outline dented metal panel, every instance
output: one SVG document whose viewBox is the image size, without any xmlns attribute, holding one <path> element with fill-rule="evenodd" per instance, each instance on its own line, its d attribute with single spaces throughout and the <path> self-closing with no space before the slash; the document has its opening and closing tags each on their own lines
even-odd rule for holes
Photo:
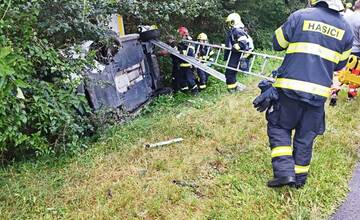
<svg viewBox="0 0 360 220">
<path fill-rule="evenodd" d="M 138 39 L 138 35 L 134 34 L 135 35 L 128 35 L 120 39 L 121 47 L 117 54 L 113 57 L 113 61 L 109 65 L 105 66 L 104 70 L 97 73 L 91 73 L 90 70 L 87 74 L 88 76 L 85 83 L 85 87 L 91 107 L 97 110 L 104 107 L 117 108 L 121 108 L 126 111 L 130 112 L 134 111 L 151 98 L 153 91 L 160 88 L 160 72 L 155 55 L 149 54 L 145 55 L 143 49 L 150 47 L 147 45 L 142 45 Z"/>
<path fill-rule="evenodd" d="M 124 37 L 120 38 L 121 48 L 118 53 L 114 56 L 113 62 L 115 70 L 116 71 L 120 71 L 129 67 L 135 65 L 139 63 L 143 60 L 145 59 L 145 57 L 142 46 L 138 38 L 139 37 L 136 33 L 132 35 L 128 35 Z"/>
<path fill-rule="evenodd" d="M 87 93 L 89 100 L 90 106 L 96 110 L 101 108 L 103 107 L 107 107 L 116 108 L 121 105 L 121 102 L 119 94 L 116 90 L 115 84 L 113 83 L 113 79 L 112 75 L 106 74 L 90 74 L 89 73 L 88 78 L 85 82 L 85 89 Z"/>
</svg>

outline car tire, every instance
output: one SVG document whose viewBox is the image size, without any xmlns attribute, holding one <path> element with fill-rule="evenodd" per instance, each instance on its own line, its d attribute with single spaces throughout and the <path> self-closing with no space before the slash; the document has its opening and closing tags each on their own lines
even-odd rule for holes
<svg viewBox="0 0 360 220">
<path fill-rule="evenodd" d="M 140 33 L 140 40 L 142 41 L 146 41 L 159 39 L 160 35 L 160 31 L 157 29 L 153 30 L 151 30 L 143 32 Z"/>
</svg>

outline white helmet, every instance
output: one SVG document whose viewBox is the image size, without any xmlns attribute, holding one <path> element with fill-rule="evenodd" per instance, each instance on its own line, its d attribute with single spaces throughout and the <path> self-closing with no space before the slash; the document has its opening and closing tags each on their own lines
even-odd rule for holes
<svg viewBox="0 0 360 220">
<path fill-rule="evenodd" d="M 344 11 L 344 9 L 345 9 L 343 4 L 341 0 L 309 0 L 311 5 L 311 6 L 315 6 L 316 4 L 320 2 L 324 2 L 327 3 L 328 7 L 329 8 L 336 11 L 341 12 L 339 11 Z"/>
<path fill-rule="evenodd" d="M 226 23 L 227 23 L 229 27 L 242 28 L 244 27 L 244 24 L 242 23 L 240 15 L 237 13 L 233 13 L 229 15 L 226 19 Z"/>
</svg>

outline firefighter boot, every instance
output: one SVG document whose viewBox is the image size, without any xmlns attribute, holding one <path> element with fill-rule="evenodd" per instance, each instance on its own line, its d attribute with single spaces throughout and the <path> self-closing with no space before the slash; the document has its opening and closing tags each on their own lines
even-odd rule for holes
<svg viewBox="0 0 360 220">
<path fill-rule="evenodd" d="M 332 106 L 336 106 L 337 104 L 337 100 L 338 94 L 340 90 L 337 90 L 332 92 L 330 101 L 329 105 Z"/>
<path fill-rule="evenodd" d="M 242 87 L 237 85 L 235 88 L 228 88 L 228 92 L 232 94 L 232 93 L 236 93 L 240 92 L 244 90 Z"/>
<path fill-rule="evenodd" d="M 296 174 L 296 182 L 295 187 L 298 189 L 303 188 L 305 186 L 307 179 L 308 174 L 306 173 L 302 173 L 304 174 Z"/>
<path fill-rule="evenodd" d="M 274 178 L 272 180 L 268 181 L 267 186 L 271 188 L 282 187 L 288 185 L 286 186 L 294 187 L 296 182 L 296 181 L 295 177 L 289 176 L 288 177 L 284 177 Z"/>
<path fill-rule="evenodd" d="M 191 89 L 191 93 L 195 96 L 199 95 L 199 90 L 197 85 L 196 85 Z"/>
<path fill-rule="evenodd" d="M 336 97 L 332 97 L 329 104 L 331 106 L 336 106 L 337 104 L 337 98 Z"/>
</svg>

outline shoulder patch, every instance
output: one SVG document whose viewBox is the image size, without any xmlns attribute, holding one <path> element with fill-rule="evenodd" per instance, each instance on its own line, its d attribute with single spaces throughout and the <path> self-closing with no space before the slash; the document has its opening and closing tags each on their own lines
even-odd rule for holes
<svg viewBox="0 0 360 220">
<path fill-rule="evenodd" d="M 307 31 L 316 32 L 320 33 L 326 36 L 334 38 L 338 40 L 342 40 L 344 36 L 345 32 L 345 30 L 341 29 L 338 28 L 328 24 L 322 22 L 309 20 L 304 20 L 303 29 L 303 31 Z"/>
</svg>

